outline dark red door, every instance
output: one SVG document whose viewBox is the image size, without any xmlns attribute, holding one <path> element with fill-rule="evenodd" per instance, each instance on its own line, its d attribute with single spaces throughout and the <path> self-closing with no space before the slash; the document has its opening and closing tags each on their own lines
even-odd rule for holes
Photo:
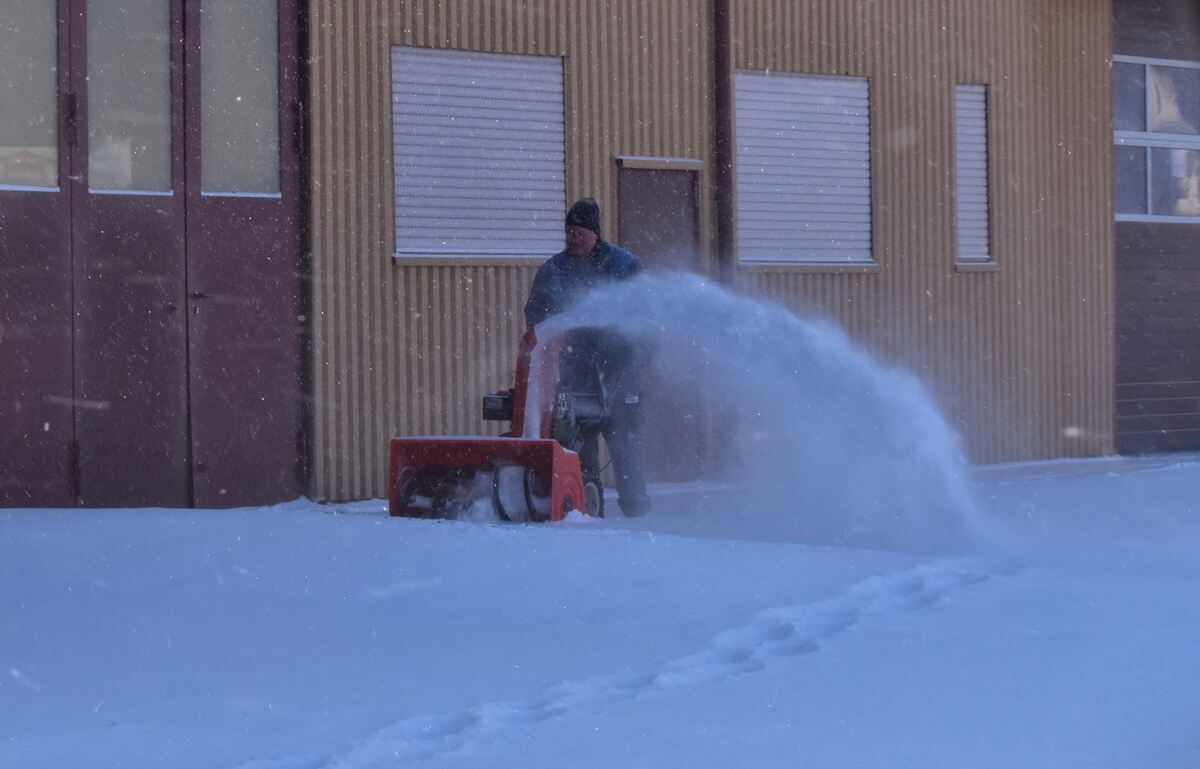
<svg viewBox="0 0 1200 769">
<path fill-rule="evenodd" d="M 303 491 L 303 384 L 300 371 L 306 323 L 301 306 L 300 173 L 301 145 L 296 10 L 293 0 L 274 5 L 233 0 L 187 0 L 187 18 L 200 18 L 199 33 L 188 40 L 187 264 L 192 450 L 195 505 L 263 504 L 296 497 Z"/>
<path fill-rule="evenodd" d="M 77 107 L 79 139 L 72 170 L 73 242 L 75 273 L 75 433 L 79 456 L 79 503 L 86 506 L 186 506 L 190 501 L 186 341 L 183 162 L 183 123 L 180 103 L 183 54 L 181 0 L 136 0 L 119 3 L 75 3 L 71 21 L 72 90 Z"/>
<path fill-rule="evenodd" d="M 65 186 L 69 173 L 69 153 L 62 148 L 71 132 L 67 110 L 59 108 L 69 61 L 66 39 L 66 11 L 42 0 L 15 0 L 0 7 L 0 197 L 0 506 L 68 505 L 74 502 L 71 264 L 70 231 L 62 225 L 70 220 L 70 195 Z"/>
<path fill-rule="evenodd" d="M 163 506 L 252 504 L 292 498 L 303 489 L 302 350 L 297 9 L 294 0 L 123 0 L 119 3 L 54 0 L 12 0 L 18 8 L 0 10 L 0 220 L 0 347 L 6 367 L 0 382 L 0 504 Z"/>
</svg>

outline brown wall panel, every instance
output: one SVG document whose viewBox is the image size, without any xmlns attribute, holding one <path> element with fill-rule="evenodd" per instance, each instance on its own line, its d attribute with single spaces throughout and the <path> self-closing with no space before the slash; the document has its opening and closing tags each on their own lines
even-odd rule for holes
<svg viewBox="0 0 1200 769">
<path fill-rule="evenodd" d="M 1116 248 L 1117 314 L 1117 443 L 1122 452 L 1133 453 L 1157 450 L 1195 449 L 1200 446 L 1200 434 L 1193 425 L 1200 411 L 1200 333 L 1200 226 L 1192 224 L 1164 224 L 1121 222 L 1117 224 Z"/>
<path fill-rule="evenodd" d="M 1113 0 L 1115 52 L 1123 55 L 1200 61 L 1200 5 L 1193 0 Z"/>
<path fill-rule="evenodd" d="M 1195 423 L 1200 412 L 1200 346 L 1196 332 L 1200 324 L 1200 224 L 1119 222 L 1116 227 L 1117 338 L 1117 446 L 1123 453 L 1200 448 L 1200 431 Z M 1192 0 L 1115 0 L 1114 53 L 1168 59 L 1200 60 L 1200 7 Z"/>
<path fill-rule="evenodd" d="M 881 268 L 875 273 L 739 272 L 736 283 L 803 312 L 832 316 L 883 358 L 911 367 L 932 385 L 950 418 L 966 431 L 973 460 L 989 461 L 1100 453 L 1112 450 L 1112 268 L 1107 65 L 1110 29 L 1108 0 L 896 0 L 884 3 L 867 0 L 739 0 L 732 4 L 735 67 L 868 76 L 871 80 L 876 256 Z M 564 56 L 567 126 L 567 198 L 593 194 L 604 206 L 606 232 L 617 241 L 616 156 L 688 157 L 704 162 L 699 172 L 702 265 L 713 273 L 711 3 L 706 0 L 592 0 L 312 0 L 315 495 L 343 498 L 383 494 L 386 441 L 394 433 L 474 433 L 493 428 L 479 420 L 479 395 L 508 384 L 532 265 L 434 265 L 393 261 L 390 101 L 390 46 L 405 45 Z M 958 81 L 991 85 L 993 250 L 999 270 L 963 273 L 954 268 L 951 104 Z"/>
</svg>

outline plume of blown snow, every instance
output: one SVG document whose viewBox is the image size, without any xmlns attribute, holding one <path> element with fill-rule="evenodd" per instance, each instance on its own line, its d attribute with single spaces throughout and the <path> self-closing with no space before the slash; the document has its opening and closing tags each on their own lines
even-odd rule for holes
<svg viewBox="0 0 1200 769">
<path fill-rule="evenodd" d="M 959 436 L 946 422 L 925 386 L 909 371 L 880 365 L 833 323 L 799 318 L 777 305 L 739 296 L 699 276 L 688 274 L 646 274 L 594 290 L 565 313 L 547 322 L 547 330 L 583 327 L 612 327 L 650 347 L 655 380 L 668 382 L 677 403 L 709 403 L 721 428 L 715 438 L 722 457 L 721 478 L 740 487 L 739 503 L 722 514 L 772 519 L 771 524 L 808 543 L 919 551 L 953 550 L 974 532 L 975 506 Z"/>
</svg>

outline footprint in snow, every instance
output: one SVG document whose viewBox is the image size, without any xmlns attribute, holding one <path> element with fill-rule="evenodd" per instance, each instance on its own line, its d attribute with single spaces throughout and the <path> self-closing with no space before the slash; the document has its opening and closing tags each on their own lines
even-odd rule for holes
<svg viewBox="0 0 1200 769">
<path fill-rule="evenodd" d="M 822 601 L 763 611 L 743 626 L 716 634 L 702 650 L 667 661 L 656 671 L 639 675 L 602 676 L 556 685 L 531 701 L 482 704 L 457 713 L 412 716 L 370 735 L 326 763 L 326 769 L 362 769 L 397 766 L 451 752 L 487 735 L 501 733 L 508 725 L 546 722 L 587 706 L 650 694 L 657 690 L 699 685 L 763 670 L 772 660 L 817 652 L 821 642 L 873 617 L 913 611 L 937 602 L 947 591 L 975 584 L 1005 570 L 998 565 L 974 558 L 932 561 L 895 574 L 869 578 L 850 587 L 845 593 Z"/>
</svg>

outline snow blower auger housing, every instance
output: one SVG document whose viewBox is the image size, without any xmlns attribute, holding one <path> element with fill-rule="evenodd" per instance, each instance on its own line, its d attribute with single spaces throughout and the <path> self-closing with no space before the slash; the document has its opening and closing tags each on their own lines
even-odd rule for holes
<svg viewBox="0 0 1200 769">
<path fill-rule="evenodd" d="M 391 440 L 389 470 L 389 515 L 428 518 L 493 517 L 514 521 L 558 521 L 575 508 L 595 516 L 603 515 L 603 493 L 597 472 L 582 469 L 578 452 L 589 431 L 598 430 L 606 412 L 605 399 L 598 380 L 589 392 L 566 392 L 560 388 L 560 358 L 565 346 L 564 334 L 549 336 L 541 345 L 533 329 L 527 330 L 519 346 L 514 389 L 483 397 L 483 419 L 509 421 L 512 429 L 503 436 L 396 437 Z"/>
</svg>

